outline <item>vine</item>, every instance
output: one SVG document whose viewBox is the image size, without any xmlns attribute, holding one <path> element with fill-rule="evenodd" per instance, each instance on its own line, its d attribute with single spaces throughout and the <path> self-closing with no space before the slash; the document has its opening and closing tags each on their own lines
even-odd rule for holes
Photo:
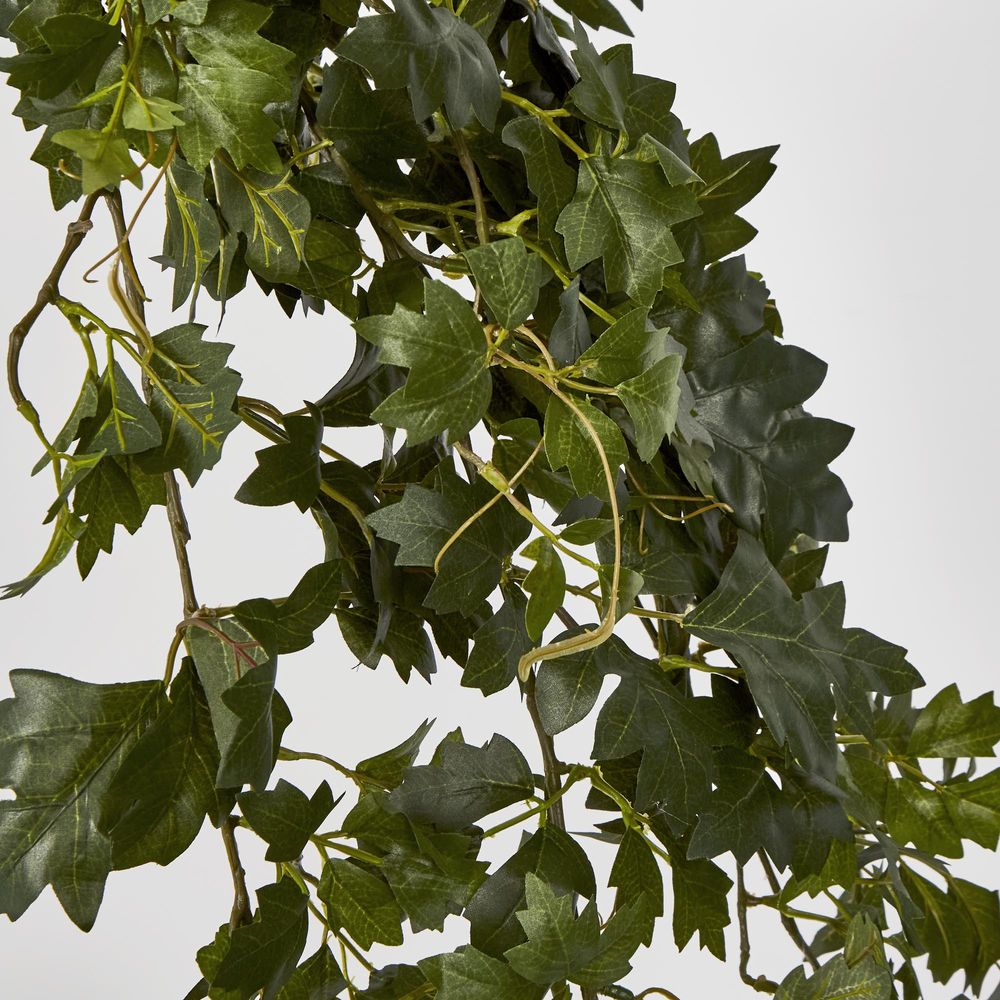
<svg viewBox="0 0 1000 1000">
<path fill-rule="evenodd" d="M 188 999 L 531 1000 L 679 998 L 673 985 L 638 983 L 632 956 L 659 942 L 668 897 L 675 947 L 697 943 L 723 961 L 736 941 L 734 980 L 783 1000 L 920 998 L 926 981 L 964 976 L 965 995 L 989 996 L 1000 955 L 998 894 L 951 871 L 968 842 L 993 850 L 1000 836 L 1000 771 L 976 772 L 1000 739 L 1000 711 L 989 694 L 964 702 L 953 684 L 914 707 L 920 676 L 901 648 L 843 623 L 843 587 L 822 582 L 828 542 L 845 540 L 850 497 L 828 465 L 848 444 L 850 429 L 802 409 L 823 380 L 823 362 L 787 343 L 775 301 L 740 253 L 756 231 L 738 214 L 772 176 L 774 147 L 723 155 L 712 133 L 694 140 L 671 110 L 674 85 L 637 72 L 627 44 L 597 52 L 584 27 L 629 30 L 613 0 L 290 0 L 263 6 L 244 0 L 18 0 L 3 7 L 0 28 L 18 50 L 0 63 L 21 95 L 17 113 L 41 134 L 33 158 L 47 170 L 54 208 L 81 202 L 52 268 L 7 342 L 8 391 L 53 468 L 52 537 L 36 566 L 3 595 L 23 597 L 73 554 L 82 577 L 157 508 L 164 510 L 181 588 L 177 626 L 149 644 L 166 655 L 162 679 L 103 685 L 34 669 L 12 671 L 13 697 L 0 705 L 0 775 L 15 797 L 0 800 L 0 911 L 17 920 L 49 885 L 78 927 L 93 926 L 111 872 L 180 857 L 208 819 L 222 838 L 233 887 L 233 905 L 200 951 Z M 538 743 L 530 751 L 499 734 L 477 747 L 456 730 L 425 752 L 430 722 L 370 759 L 347 763 L 282 741 L 292 715 L 278 691 L 277 661 L 304 648 L 331 616 L 357 663 L 429 680 L 447 657 L 485 697 L 515 686 Z M 255 506 L 294 505 L 317 524 L 316 550 L 291 593 L 218 606 L 199 603 L 182 494 L 220 461 L 230 433 L 253 433 L 262 446 L 236 500 Z M 243 291 L 250 277 L 286 311 L 334 312 L 356 332 L 354 356 L 343 375 L 309 371 L 332 386 L 290 413 L 245 388 L 224 344 L 196 320 Z M 40 413 L 20 384 L 21 356 L 35 323 L 49 309 L 83 346 L 82 388 L 61 424 Z M 98 214 L 108 214 L 116 244 L 82 275 L 105 275 L 116 314 L 64 296 L 59 286 Z M 160 195 L 172 303 L 150 303 L 130 240 L 154 219 Z M 764 970 L 752 951 L 749 910 L 768 909 L 802 957 L 795 969 Z M 467 923 L 467 943 L 448 953 L 420 955 L 404 930 L 443 929 L 447 921 Z M 386 448 L 363 463 L 343 453 L 344 428 L 381 427 Z M 250 889 L 239 851 L 249 836 L 262 840 L 275 881 Z M 567 762 L 559 735 L 582 722 L 594 733 L 590 759 Z M 310 795 L 287 779 L 300 760 L 326 764 L 329 776 Z M 611 870 L 594 871 L 586 837 L 614 845 Z M 126 214 L 123 183 L 146 188 Z M 497 846 L 511 830 L 522 838 L 509 856 Z M 321 942 L 303 961 L 311 920 Z M 400 948 L 398 960 L 381 966 L 381 946 Z M 166 312 L 186 308 L 186 321 L 166 327 Z"/>
</svg>

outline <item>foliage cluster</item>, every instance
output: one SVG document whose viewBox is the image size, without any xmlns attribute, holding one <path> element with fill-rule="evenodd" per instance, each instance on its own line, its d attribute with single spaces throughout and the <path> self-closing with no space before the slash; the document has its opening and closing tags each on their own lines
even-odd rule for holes
<svg viewBox="0 0 1000 1000">
<path fill-rule="evenodd" d="M 665 987 L 626 986 L 632 957 L 665 917 L 664 874 L 672 882 L 672 936 L 726 958 L 724 930 L 736 920 L 742 981 L 785 1000 L 921 998 L 921 970 L 977 996 L 1000 955 L 998 894 L 952 873 L 967 841 L 995 850 L 1000 832 L 1000 771 L 975 772 L 1000 739 L 1000 712 L 989 694 L 964 703 L 953 685 L 915 707 L 920 677 L 899 647 L 844 623 L 844 588 L 821 582 L 828 542 L 846 540 L 850 497 L 830 466 L 852 431 L 803 409 L 826 375 L 823 362 L 784 341 L 780 315 L 762 279 L 738 253 L 756 233 L 738 213 L 773 174 L 773 147 L 724 155 L 712 133 L 693 140 L 672 111 L 674 85 L 636 71 L 628 44 L 597 52 L 584 25 L 629 31 L 613 0 L 314 0 L 2 0 L 0 28 L 18 50 L 0 62 L 21 95 L 16 114 L 40 136 L 33 158 L 49 172 L 53 205 L 83 204 L 34 306 L 11 333 L 7 376 L 15 405 L 37 433 L 54 486 L 51 545 L 7 596 L 24 595 L 71 554 L 84 578 L 121 528 L 134 534 L 154 508 L 167 509 L 185 604 L 160 679 L 106 685 L 30 669 L 11 673 L 14 696 L 0 705 L 0 822 L 0 911 L 17 920 L 48 885 L 80 928 L 93 926 L 110 872 L 178 858 L 208 819 L 224 836 L 234 879 L 235 907 L 197 957 L 201 977 L 189 998 L 520 1000 L 673 996 Z M 538 737 L 538 771 L 502 733 L 476 747 L 456 730 L 421 758 L 427 724 L 383 754 L 349 766 L 281 743 L 290 715 L 277 687 L 277 660 L 304 648 L 332 615 L 358 662 L 429 681 L 444 656 L 486 697 L 518 684 Z M 260 506 L 294 504 L 317 523 L 317 552 L 292 593 L 206 608 L 196 599 L 177 472 L 194 487 L 239 426 L 266 440 L 236 500 Z M 247 394 L 223 344 L 196 321 L 199 299 L 230 300 L 251 278 L 287 310 L 335 311 L 352 321 L 357 343 L 349 369 L 325 394 L 288 413 Z M 21 387 L 17 362 L 32 325 L 45 308 L 59 311 L 84 348 L 82 386 L 61 428 L 51 434 Z M 119 240 L 107 263 L 118 316 L 104 316 L 59 294 L 58 282 L 98 210 L 110 212 Z M 154 193 L 166 200 L 162 265 L 173 270 L 173 309 L 188 308 L 187 321 L 156 332 L 128 237 Z M 752 968 L 747 908 L 769 907 L 802 953 L 802 965 L 774 980 Z M 376 969 L 367 953 L 451 918 L 468 922 L 467 946 Z M 264 840 L 276 881 L 247 892 L 235 831 Z M 361 466 L 335 449 L 338 429 L 374 425 L 384 429 L 384 450 Z M 332 776 L 310 794 L 272 775 L 277 761 L 325 760 Z M 595 734 L 591 760 L 561 762 L 554 737 L 589 717 Z M 616 846 L 602 914 L 586 837 Z M 562 797 L 581 785 L 598 823 L 571 834 Z M 512 827 L 524 831 L 515 853 L 490 869 L 489 840 Z M 121 185 L 145 188 L 134 218 L 125 219 Z M 311 917 L 323 927 L 318 949 L 302 960 Z"/>
</svg>

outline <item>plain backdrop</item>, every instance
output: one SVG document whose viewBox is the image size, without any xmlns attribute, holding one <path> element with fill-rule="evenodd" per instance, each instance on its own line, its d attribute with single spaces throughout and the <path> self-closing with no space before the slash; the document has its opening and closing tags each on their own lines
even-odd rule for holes
<svg viewBox="0 0 1000 1000">
<path fill-rule="evenodd" d="M 850 543 L 834 548 L 825 579 L 847 581 L 848 621 L 906 646 L 933 690 L 955 680 L 967 697 L 998 686 L 994 642 L 1000 541 L 995 530 L 998 330 L 990 302 L 997 283 L 996 234 L 1000 225 L 996 125 L 1000 9 L 994 0 L 804 3 L 800 0 L 715 0 L 688 4 L 648 0 L 645 14 L 633 13 L 637 71 L 667 77 L 679 85 L 675 108 L 694 136 L 714 130 L 725 153 L 780 142 L 779 172 L 746 213 L 762 232 L 747 253 L 776 295 L 789 339 L 829 361 L 829 376 L 809 409 L 857 426 L 854 442 L 836 465 L 855 499 Z M 48 890 L 17 924 L 0 924 L 0 979 L 4 995 L 25 1000 L 58 996 L 179 1000 L 198 977 L 193 954 L 228 916 L 232 891 L 219 834 L 206 827 L 190 851 L 168 870 L 152 866 L 111 876 L 96 928 L 86 936 L 71 925 Z M 118 536 L 113 557 L 102 557 L 84 586 L 70 560 L 23 599 L 0 604 L 4 696 L 7 668 L 36 667 L 102 682 L 159 676 L 181 602 L 163 511 L 155 510 L 137 537 Z M 539 767 L 527 717 L 513 689 L 488 700 L 458 686 L 459 669 L 443 662 L 434 685 L 400 682 L 387 661 L 377 672 L 358 667 L 329 622 L 311 649 L 284 660 L 279 684 L 296 717 L 285 744 L 320 750 L 352 763 L 391 744 L 425 718 L 437 718 L 437 737 L 461 724 L 468 740 L 484 741 L 497 729 L 515 740 Z M 295 508 L 257 509 L 232 502 L 262 442 L 244 428 L 232 434 L 221 465 L 184 496 L 194 535 L 191 554 L 200 600 L 212 606 L 287 592 L 321 551 L 317 531 Z M 245 391 L 292 409 L 331 386 L 352 356 L 353 333 L 336 314 L 288 322 L 275 303 L 250 287 L 230 305 L 220 336 L 237 344 L 232 364 L 245 375 Z M 30 304 L 63 239 L 69 215 L 52 216 L 43 169 L 27 162 L 35 139 L 5 115 L 1 324 L 9 328 Z M 4 478 L 0 524 L 0 578 L 15 580 L 33 565 L 48 539 L 40 521 L 50 500 L 50 478 L 27 479 L 39 446 L 6 398 L 0 405 Z M 728 967 L 691 945 L 679 958 L 671 944 L 668 917 L 656 948 L 639 956 L 634 985 L 666 985 L 683 1000 L 755 995 L 736 979 L 736 938 L 730 933 Z M 78 342 L 52 311 L 36 326 L 24 354 L 24 383 L 52 427 L 62 420 L 83 368 Z M 780 979 L 796 959 L 775 922 L 755 920 L 752 969 Z M 425 932 L 379 960 L 408 961 L 460 944 L 465 922 L 452 917 L 444 935 Z M 165 282 L 148 262 L 143 273 L 153 297 L 151 326 L 171 326 Z M 136 241 L 140 258 L 157 253 L 162 218 L 158 199 Z M 993 887 L 1000 883 L 995 857 L 978 851 L 960 866 Z M 338 431 L 329 443 L 359 459 L 376 443 L 370 434 Z M 113 244 L 103 222 L 88 238 L 75 263 L 88 266 Z M 108 300 L 101 285 L 82 289 L 75 265 L 63 291 L 102 306 Z M 252 887 L 274 879 L 247 837 L 244 850 Z M 559 743 L 567 760 L 588 753 L 589 735 L 584 724 Z M 293 763 L 280 772 L 310 790 L 328 773 Z M 929 988 L 930 998 L 954 997 L 962 985 Z M 586 822 L 577 799 L 569 803 L 570 825 Z M 595 860 L 606 866 L 608 852 L 595 846 Z M 4 111 L 13 107 L 13 91 L 3 92 Z M 514 844 L 498 840 L 499 857 Z"/>
</svg>

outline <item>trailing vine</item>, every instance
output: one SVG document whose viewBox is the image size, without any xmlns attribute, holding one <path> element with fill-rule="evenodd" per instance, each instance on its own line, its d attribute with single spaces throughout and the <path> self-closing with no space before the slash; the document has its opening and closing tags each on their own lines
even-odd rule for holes
<svg viewBox="0 0 1000 1000">
<path fill-rule="evenodd" d="M 92 928 L 111 872 L 179 858 L 208 819 L 222 837 L 233 883 L 233 907 L 198 953 L 189 999 L 515 1000 L 677 997 L 675 984 L 635 982 L 633 954 L 657 943 L 669 897 L 673 940 L 726 958 L 726 931 L 739 942 L 733 978 L 782 1000 L 921 998 L 927 981 L 963 976 L 965 995 L 985 996 L 1000 955 L 998 894 L 952 872 L 967 840 L 994 851 L 1000 836 L 1000 771 L 976 772 L 1000 739 L 1000 711 L 989 694 L 964 703 L 954 685 L 912 704 L 922 679 L 901 648 L 844 623 L 844 588 L 821 581 L 829 542 L 846 540 L 850 496 L 830 467 L 852 430 L 803 409 L 826 375 L 823 362 L 786 342 L 776 302 L 740 253 L 757 231 L 738 214 L 772 176 L 774 147 L 723 155 L 712 133 L 694 140 L 671 110 L 674 85 L 636 71 L 628 44 L 597 52 L 585 26 L 630 32 L 613 0 L 126 0 L 9 0 L 0 6 L 0 28 L 17 52 L 1 59 L 58 209 L 80 202 L 61 251 L 7 345 L 8 390 L 53 475 L 49 546 L 3 596 L 24 597 L 72 555 L 84 579 L 115 540 L 165 510 L 182 594 L 174 631 L 148 639 L 163 678 L 104 685 L 37 670 L 12 671 L 13 696 L 0 709 L 0 826 L 0 911 L 16 921 L 49 885 L 79 928 Z M 479 747 L 455 730 L 426 752 L 429 722 L 369 760 L 344 762 L 282 741 L 291 717 L 277 687 L 277 661 L 306 647 L 331 616 L 358 663 L 429 681 L 445 657 L 486 697 L 516 684 L 539 745 L 531 753 L 499 733 Z M 205 606 L 190 561 L 183 495 L 221 460 L 227 438 L 238 431 L 261 439 L 256 464 L 235 498 L 246 505 L 294 505 L 317 524 L 316 552 L 292 592 Z M 325 377 L 333 386 L 292 413 L 245 391 L 228 344 L 205 334 L 206 298 L 225 306 L 251 279 L 290 315 L 301 309 L 354 325 L 355 353 L 344 374 L 303 372 L 304 397 Z M 82 348 L 80 390 L 61 421 L 36 409 L 20 380 L 21 351 L 44 312 L 56 313 Z M 107 279 L 114 315 L 66 297 L 59 288 L 99 212 L 111 218 L 116 245 L 83 275 Z M 150 303 L 130 241 L 139 226 L 165 225 L 161 264 L 174 272 L 171 303 Z M 795 969 L 761 969 L 751 950 L 748 911 L 766 907 L 803 957 Z M 465 920 L 468 943 L 445 954 L 418 955 L 403 930 L 439 929 Z M 343 428 L 380 426 L 386 446 L 363 465 L 340 450 Z M 275 881 L 248 887 L 239 844 L 250 835 L 264 841 Z M 585 720 L 595 738 L 589 760 L 563 760 L 557 737 Z M 303 759 L 328 765 L 330 778 L 309 794 L 286 779 Z M 612 870 L 595 872 L 585 845 L 593 836 L 615 846 Z M 520 830 L 514 854 L 498 855 L 494 837 Z M 374 946 L 402 947 L 399 961 L 379 967 Z M 303 960 L 309 926 L 320 927 L 319 947 Z M 572 810 L 566 793 L 583 787 L 588 808 Z"/>
</svg>

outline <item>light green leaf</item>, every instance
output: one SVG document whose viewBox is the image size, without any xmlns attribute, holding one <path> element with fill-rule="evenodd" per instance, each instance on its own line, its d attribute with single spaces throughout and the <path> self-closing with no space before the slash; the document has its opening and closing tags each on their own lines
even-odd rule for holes
<svg viewBox="0 0 1000 1000">
<path fill-rule="evenodd" d="M 625 291 L 636 304 L 648 305 L 662 286 L 664 269 L 681 261 L 683 257 L 670 228 L 697 215 L 699 210 L 687 187 L 670 187 L 658 165 L 631 159 L 595 155 L 581 161 L 576 195 L 560 215 L 556 228 L 564 236 L 567 259 L 571 269 L 578 270 L 595 259 L 603 256 L 608 291 Z"/>
<path fill-rule="evenodd" d="M 376 942 L 388 945 L 399 945 L 403 943 L 402 924 L 404 914 L 387 883 L 380 877 L 355 862 L 335 859 L 324 866 L 318 894 L 327 905 L 332 925 L 338 928 L 343 927 L 362 949 L 368 949 Z"/>
<path fill-rule="evenodd" d="M 620 430 L 611 418 L 591 404 L 581 399 L 573 399 L 579 414 L 561 400 L 553 396 L 546 407 L 544 432 L 545 450 L 551 467 L 556 470 L 567 466 L 575 490 L 580 497 L 590 494 L 606 500 L 608 496 L 607 477 L 600 453 L 592 436 L 584 421 L 593 429 L 603 448 L 612 477 L 616 477 L 618 470 L 628 458 L 627 449 Z"/>
<path fill-rule="evenodd" d="M 142 95 L 130 88 L 125 101 L 122 122 L 125 128 L 149 132 L 170 130 L 185 123 L 176 113 L 184 110 L 182 106 L 173 101 L 160 97 Z"/>
<path fill-rule="evenodd" d="M 114 188 L 118 186 L 122 178 L 132 176 L 138 179 L 137 165 L 131 158 L 128 142 L 123 138 L 91 129 L 60 130 L 51 137 L 53 141 L 73 151 L 80 158 L 82 165 L 82 189 L 84 194 L 90 194 L 105 187 Z"/>
<path fill-rule="evenodd" d="M 890 1000 L 895 996 L 891 974 L 888 968 L 869 957 L 851 968 L 842 955 L 838 955 L 822 966 L 810 979 L 801 967 L 796 969 L 783 980 L 775 996 L 775 1000 L 876 1000 Z"/>
<path fill-rule="evenodd" d="M 488 407 L 492 391 L 492 381 L 486 365 L 487 347 L 482 328 L 469 303 L 456 291 L 440 282 L 426 279 L 424 283 L 425 314 L 415 313 L 399 303 L 391 315 L 375 315 L 358 321 L 354 326 L 360 336 L 379 347 L 381 363 L 408 367 L 410 372 L 405 385 L 391 395 L 374 410 L 372 416 L 383 423 L 407 429 L 407 442 L 414 445 L 446 430 L 452 439 L 461 437 L 479 422 Z"/>
<path fill-rule="evenodd" d="M 606 385 L 613 386 L 641 375 L 667 356 L 669 351 L 668 331 L 664 329 L 647 329 L 648 309 L 638 308 L 626 313 L 604 331 L 591 346 L 582 353 L 576 362 L 586 376 Z"/>
<path fill-rule="evenodd" d="M 551 272 L 541 257 L 528 251 L 521 239 L 517 236 L 476 247 L 465 252 L 475 280 L 496 320 L 505 329 L 514 330 L 528 319 L 537 305 L 539 289 L 551 278 Z"/>
</svg>

